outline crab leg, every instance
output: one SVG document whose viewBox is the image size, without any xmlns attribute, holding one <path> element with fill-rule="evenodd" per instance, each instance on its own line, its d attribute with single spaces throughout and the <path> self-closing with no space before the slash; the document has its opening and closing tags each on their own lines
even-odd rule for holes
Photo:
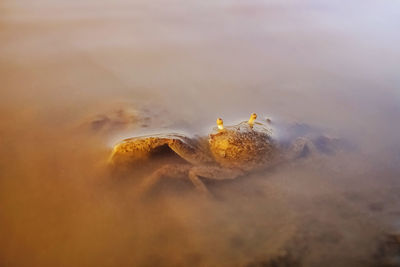
<svg viewBox="0 0 400 267">
<path fill-rule="evenodd" d="M 287 157 L 290 159 L 304 158 L 315 153 L 316 149 L 314 144 L 313 143 L 313 142 L 306 138 L 302 138 L 300 137 L 295 140 L 292 144 L 290 148 L 290 152 L 289 152 Z"/>
<path fill-rule="evenodd" d="M 208 195 L 209 193 L 209 191 L 205 185 L 201 180 L 197 174 L 192 170 L 190 170 L 189 173 L 189 178 L 195 187 L 197 191 L 198 191 L 203 194 Z"/>
<path fill-rule="evenodd" d="M 191 165 L 179 164 L 170 164 L 162 167 L 154 172 L 144 180 L 144 182 L 140 185 L 139 190 L 140 194 L 145 194 L 151 190 L 155 186 L 159 183 L 160 180 L 165 178 L 176 179 L 188 178 L 193 184 L 196 190 L 202 193 L 208 194 L 208 190 L 204 184 L 199 178 L 198 176 L 194 174 L 191 170 L 193 168 Z"/>
<path fill-rule="evenodd" d="M 216 166 L 200 166 L 196 167 L 193 167 L 189 172 L 194 174 L 194 175 L 203 177 L 207 179 L 220 180 L 227 180 L 234 179 L 240 176 L 245 174 L 246 173 L 242 171 L 237 169 L 228 169 Z"/>
</svg>

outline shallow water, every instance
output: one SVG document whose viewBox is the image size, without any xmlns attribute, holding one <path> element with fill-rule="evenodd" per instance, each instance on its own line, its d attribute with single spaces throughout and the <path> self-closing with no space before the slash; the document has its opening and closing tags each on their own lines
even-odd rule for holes
<svg viewBox="0 0 400 267">
<path fill-rule="evenodd" d="M 370 266 L 382 264 L 381 242 L 385 233 L 400 233 L 400 123 L 400 81 L 398 73 L 400 66 L 400 4 L 394 1 L 348 1 L 344 3 L 328 1 L 222 1 L 204 2 L 171 0 L 137 1 L 102 1 L 86 0 L 75 3 L 61 0 L 53 1 L 3 0 L 0 4 L 0 146 L 2 152 L 0 158 L 0 266 L 269 266 L 273 260 L 279 266 Z M 177 131 L 191 135 L 208 133 L 219 116 L 229 125 L 247 119 L 251 112 L 257 112 L 260 119 L 270 118 L 274 121 L 299 121 L 323 128 L 329 135 L 339 137 L 352 144 L 353 150 L 284 165 L 228 182 L 207 182 L 215 198 L 207 199 L 200 196 L 185 182 L 163 183 L 148 199 L 137 201 L 134 188 L 152 169 L 117 174 L 107 168 L 106 161 L 113 144 L 124 137 L 160 132 Z"/>
</svg>

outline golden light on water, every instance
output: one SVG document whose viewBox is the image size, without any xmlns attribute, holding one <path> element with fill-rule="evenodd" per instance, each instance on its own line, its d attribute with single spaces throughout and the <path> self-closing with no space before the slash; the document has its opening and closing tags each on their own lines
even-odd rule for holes
<svg viewBox="0 0 400 267">
<path fill-rule="evenodd" d="M 375 266 L 398 257 L 387 245 L 387 236 L 396 251 L 400 217 L 399 174 L 400 153 L 399 138 L 400 97 L 399 84 L 400 41 L 398 31 L 400 5 L 395 1 L 297 1 L 285 2 L 272 0 L 226 1 L 141 0 L 125 1 L 3 0 L 0 4 L 0 149 L 0 266 L 267 266 L 273 262 L 281 266 Z M 308 124 L 344 141 L 350 149 L 304 161 L 293 162 L 228 181 L 203 180 L 214 197 L 206 198 L 199 195 L 185 179 L 164 179 L 147 198 L 137 200 L 137 188 L 146 177 L 166 164 L 187 164 L 184 160 L 163 150 L 160 156 L 135 168 L 121 170 L 109 168 L 106 163 L 114 145 L 126 138 L 151 134 L 179 133 L 192 138 L 207 136 L 215 128 L 215 118 L 222 117 L 226 127 L 248 120 L 254 110 L 260 118 L 273 117 L 271 127 L 287 121 L 306 132 Z"/>
</svg>

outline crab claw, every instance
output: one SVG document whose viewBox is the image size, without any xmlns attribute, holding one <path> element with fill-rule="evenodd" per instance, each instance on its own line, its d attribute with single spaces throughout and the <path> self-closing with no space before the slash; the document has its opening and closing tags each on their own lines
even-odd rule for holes
<svg viewBox="0 0 400 267">
<path fill-rule="evenodd" d="M 255 119 L 256 121 L 257 115 L 256 113 L 252 113 L 249 120 L 248 119 L 248 124 L 251 126 L 255 125 L 254 124 Z"/>
<path fill-rule="evenodd" d="M 223 124 L 223 120 L 220 118 L 218 118 L 216 122 L 219 130 L 223 130 L 224 128 Z"/>
</svg>

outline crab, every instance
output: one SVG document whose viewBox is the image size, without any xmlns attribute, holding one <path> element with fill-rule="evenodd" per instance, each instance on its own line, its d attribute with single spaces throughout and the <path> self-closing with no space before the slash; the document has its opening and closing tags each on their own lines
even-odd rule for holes
<svg viewBox="0 0 400 267">
<path fill-rule="evenodd" d="M 263 123 L 255 121 L 258 115 L 252 113 L 249 120 L 232 126 L 225 127 L 221 118 L 217 118 L 217 125 L 208 136 L 191 138 L 184 135 L 175 133 L 169 134 L 157 134 L 126 139 L 114 146 L 110 159 L 110 164 L 117 165 L 121 163 L 138 164 L 151 160 L 153 155 L 166 147 L 185 161 L 185 163 L 175 164 L 166 164 L 155 171 L 145 179 L 141 186 L 141 190 L 147 192 L 163 178 L 170 178 L 183 177 L 189 179 L 197 190 L 203 193 L 210 194 L 202 179 L 211 179 L 218 180 L 233 179 L 255 171 L 265 169 L 280 163 L 306 157 L 316 150 L 328 154 L 333 150 L 330 144 L 336 140 L 312 131 L 312 128 L 304 124 L 278 125 L 267 119 Z"/>
</svg>

